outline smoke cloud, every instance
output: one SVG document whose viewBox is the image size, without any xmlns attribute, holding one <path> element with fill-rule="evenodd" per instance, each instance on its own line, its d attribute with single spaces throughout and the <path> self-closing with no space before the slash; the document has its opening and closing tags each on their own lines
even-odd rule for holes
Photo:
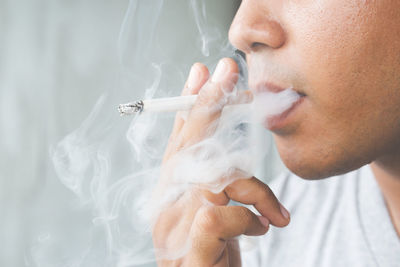
<svg viewBox="0 0 400 267">
<path fill-rule="evenodd" d="M 99 100 L 93 111 L 81 127 L 60 141 L 52 152 L 53 162 L 61 182 L 75 194 L 84 207 L 90 210 L 93 218 L 89 229 L 90 237 L 85 250 L 72 256 L 73 266 L 133 266 L 154 263 L 156 254 L 162 258 L 178 258 L 185 254 L 190 247 L 188 232 L 183 231 L 176 239 L 174 245 L 152 242 L 152 231 L 160 215 L 179 199 L 186 198 L 194 188 L 206 189 L 217 194 L 236 179 L 252 177 L 262 163 L 267 150 L 260 140 L 260 131 L 266 134 L 265 129 L 260 130 L 260 124 L 266 117 L 279 114 L 288 109 L 300 97 L 293 91 L 288 89 L 279 93 L 261 93 L 252 104 L 225 108 L 220 119 L 210 126 L 210 134 L 202 140 L 180 150 L 170 159 L 162 165 L 163 157 L 172 125 L 173 114 L 160 114 L 144 113 L 131 119 L 118 117 L 115 107 L 120 103 L 135 99 L 146 99 L 177 95 L 183 85 L 187 71 L 191 64 L 197 61 L 203 62 L 213 69 L 219 58 L 229 56 L 235 58 L 242 70 L 234 93 L 247 89 L 247 71 L 245 61 L 228 43 L 226 30 L 236 7 L 231 0 L 223 1 L 189 1 L 131 0 L 122 26 L 119 43 L 121 68 L 118 89 L 107 93 Z M 232 14 L 218 22 L 215 12 L 228 8 Z M 39 265 L 45 258 L 42 251 L 37 259 Z M 203 205 L 211 204 L 204 200 Z M 58 266 L 65 266 L 58 261 Z"/>
</svg>

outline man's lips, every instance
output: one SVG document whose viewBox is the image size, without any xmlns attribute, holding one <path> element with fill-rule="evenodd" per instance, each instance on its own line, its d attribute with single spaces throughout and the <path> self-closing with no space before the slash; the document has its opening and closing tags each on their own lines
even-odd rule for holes
<svg viewBox="0 0 400 267">
<path fill-rule="evenodd" d="M 297 99 L 287 108 L 278 114 L 266 116 L 264 122 L 264 126 L 272 131 L 277 131 L 283 128 L 290 123 L 290 117 L 298 108 L 304 101 L 306 94 L 290 86 L 285 87 L 277 85 L 271 82 L 265 82 L 263 83 L 259 83 L 254 86 L 250 86 L 253 92 L 255 98 L 257 98 L 257 95 L 261 95 L 264 93 L 281 93 L 286 90 L 291 90 L 298 95 L 298 99 Z"/>
<path fill-rule="evenodd" d="M 253 85 L 250 84 L 250 87 L 252 91 L 255 95 L 261 93 L 265 92 L 278 93 L 283 91 L 287 89 L 291 89 L 300 95 L 301 97 L 306 96 L 306 94 L 293 87 L 292 85 L 288 86 L 281 86 L 271 82 L 264 82 L 260 83 L 253 83 Z"/>
<path fill-rule="evenodd" d="M 290 108 L 281 113 L 280 114 L 266 117 L 265 121 L 264 122 L 264 127 L 272 131 L 278 131 L 282 129 L 286 126 L 290 124 L 290 118 L 299 108 L 304 101 L 305 100 L 305 96 L 301 96 L 298 100 L 293 103 Z"/>
</svg>

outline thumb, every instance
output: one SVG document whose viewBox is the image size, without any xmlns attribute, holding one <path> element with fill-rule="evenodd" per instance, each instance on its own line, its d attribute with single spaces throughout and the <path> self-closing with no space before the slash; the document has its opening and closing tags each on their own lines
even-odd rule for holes
<svg viewBox="0 0 400 267">
<path fill-rule="evenodd" d="M 228 259 L 226 253 L 230 253 L 234 251 L 226 251 L 227 245 L 227 241 L 242 234 L 255 236 L 264 234 L 268 231 L 269 225 L 268 219 L 258 216 L 245 207 L 239 206 L 214 206 L 201 208 L 197 213 L 192 226 L 190 235 L 192 244 L 191 251 L 184 261 L 188 260 L 191 266 L 212 266 L 219 263 L 219 261 Z"/>
</svg>

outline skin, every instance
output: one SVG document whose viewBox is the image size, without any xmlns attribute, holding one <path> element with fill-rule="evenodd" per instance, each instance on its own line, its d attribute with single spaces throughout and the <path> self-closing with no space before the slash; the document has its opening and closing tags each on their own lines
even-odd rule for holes
<svg viewBox="0 0 400 267">
<path fill-rule="evenodd" d="M 371 162 L 384 155 L 392 148 L 399 149 L 400 124 L 398 120 L 400 113 L 400 27 L 400 15 L 395 11 L 400 5 L 398 1 L 248 1 L 243 2 L 231 28 L 230 39 L 233 44 L 246 53 L 249 64 L 254 60 L 263 61 L 267 64 L 283 66 L 283 77 L 272 77 L 273 81 L 279 85 L 291 85 L 307 95 L 305 102 L 290 125 L 274 134 L 281 157 L 289 169 L 303 178 L 318 179 L 350 171 Z M 251 68 L 249 84 L 258 82 L 251 80 Z M 273 14 L 273 19 L 267 14 Z"/>
<path fill-rule="evenodd" d="M 162 212 L 157 219 L 153 231 L 153 240 L 155 247 L 164 249 L 169 256 L 183 249 L 189 236 L 192 244 L 189 251 L 185 253 L 185 257 L 166 261 L 160 251 L 157 256 L 161 259 L 157 261 L 159 266 L 240 266 L 240 256 L 236 241 L 231 239 L 242 234 L 251 235 L 262 235 L 267 232 L 270 224 L 280 227 L 286 226 L 289 222 L 290 216 L 287 210 L 281 205 L 267 185 L 263 183 L 254 177 L 250 178 L 244 177 L 227 186 L 221 193 L 215 194 L 199 188 L 188 190 L 173 203 L 167 207 L 163 207 Z M 207 125 L 214 125 L 217 121 L 223 108 L 219 103 L 225 99 L 225 94 L 232 90 L 238 78 L 238 67 L 232 59 L 222 59 L 224 69 L 221 76 L 215 73 L 210 80 L 207 68 L 203 65 L 198 63 L 193 66 L 186 85 L 181 95 L 199 94 L 198 99 L 186 120 L 178 112 L 163 161 L 163 172 L 154 196 L 163 196 L 165 191 L 169 190 L 170 183 L 168 175 L 171 160 L 178 151 L 195 143 L 211 134 L 208 130 L 204 131 Z M 244 204 L 253 205 L 262 216 L 258 216 L 245 207 L 226 206 L 230 199 Z M 214 205 L 205 205 L 205 202 L 210 203 Z"/>
<path fill-rule="evenodd" d="M 393 224 L 400 236 L 400 111 L 400 26 L 400 2 L 395 0 L 314 0 L 260 0 L 243 0 L 231 27 L 230 34 L 231 43 L 245 53 L 249 68 L 249 86 L 254 89 L 268 77 L 269 81 L 282 87 L 292 86 L 298 91 L 305 95 L 303 101 L 287 119 L 286 123 L 278 129 L 272 129 L 279 153 L 286 166 L 296 174 L 306 179 L 320 179 L 354 170 L 369 163 L 387 203 Z M 164 245 L 173 232 L 188 231 L 193 241 L 192 247 L 185 257 L 172 261 L 159 260 L 159 266 L 181 265 L 194 266 L 240 266 L 238 250 L 232 249 L 235 245 L 231 238 L 241 234 L 260 235 L 267 231 L 269 223 L 278 226 L 286 226 L 289 222 L 284 210 L 267 186 L 254 178 L 240 180 L 229 186 L 219 196 L 200 190 L 191 193 L 162 213 L 155 227 L 154 237 L 155 243 Z M 185 122 L 177 116 L 169 147 L 166 152 L 165 162 L 180 148 L 203 138 L 202 127 L 217 120 L 220 111 L 200 115 L 195 111 L 223 99 L 221 88 L 234 84 L 237 77 L 237 66 L 232 60 L 225 59 L 225 75 L 216 82 L 208 83 L 208 70 L 202 64 L 196 64 L 192 70 L 195 75 L 190 75 L 184 94 L 200 94 L 201 96 Z M 246 204 L 254 204 L 263 217 L 256 217 L 249 209 L 225 206 L 230 198 Z M 218 206 L 205 207 L 201 203 L 202 197 Z M 246 187 L 247 194 L 237 194 Z M 171 227 L 160 227 L 174 221 Z M 178 212 L 180 216 L 180 223 L 176 223 Z M 264 69 L 260 75 L 258 68 Z"/>
</svg>

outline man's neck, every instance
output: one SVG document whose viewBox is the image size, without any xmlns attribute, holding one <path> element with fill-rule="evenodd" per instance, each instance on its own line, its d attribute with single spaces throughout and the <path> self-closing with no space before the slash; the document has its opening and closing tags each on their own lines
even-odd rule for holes
<svg viewBox="0 0 400 267">
<path fill-rule="evenodd" d="M 382 192 L 386 202 L 391 218 L 392 222 L 399 237 L 400 237 L 400 154 L 397 155 L 383 158 L 373 162 L 371 165 L 372 170 Z"/>
</svg>

